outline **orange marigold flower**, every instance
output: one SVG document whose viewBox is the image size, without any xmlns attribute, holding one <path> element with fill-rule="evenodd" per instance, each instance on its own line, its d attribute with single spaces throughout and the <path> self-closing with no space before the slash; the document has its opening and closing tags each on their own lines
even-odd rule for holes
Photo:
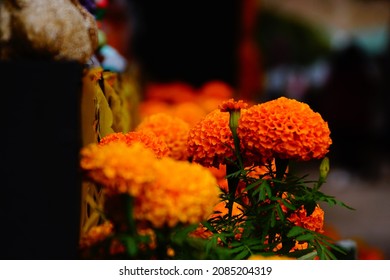
<svg viewBox="0 0 390 280">
<path fill-rule="evenodd" d="M 143 144 L 139 143 L 135 143 L 130 146 L 122 142 L 112 142 L 102 146 L 95 144 L 91 144 L 85 147 L 81 151 L 81 156 L 80 165 L 86 176 L 95 182 L 103 185 L 105 192 L 110 194 L 121 193 L 128 193 L 134 196 L 138 195 L 145 184 L 155 180 L 154 170 L 154 166 L 158 160 L 150 149 L 145 148 Z"/>
<path fill-rule="evenodd" d="M 135 214 L 135 218 L 141 221 L 147 221 L 157 228 L 165 226 L 173 227 L 178 224 L 191 224 L 198 223 L 206 219 L 212 212 L 214 206 L 218 203 L 220 191 L 217 186 L 216 180 L 209 170 L 197 164 L 192 164 L 185 161 L 179 161 L 169 158 L 162 158 L 159 162 L 155 171 L 156 181 L 145 187 L 142 196 L 136 197 Z"/>
<path fill-rule="evenodd" d="M 111 222 L 106 222 L 102 224 L 97 226 L 93 227 L 81 237 L 80 242 L 80 248 L 84 249 L 85 248 L 90 247 L 104 240 L 113 233 L 113 226 Z"/>
<path fill-rule="evenodd" d="M 210 167 L 212 166 L 218 168 L 220 164 L 226 164 L 226 158 L 233 158 L 233 148 L 234 146 L 232 133 L 229 127 L 229 113 L 220 111 L 219 109 L 216 109 L 208 114 L 200 122 L 190 129 L 188 136 L 188 154 L 193 161 L 202 164 L 203 166 Z"/>
<path fill-rule="evenodd" d="M 240 111 L 241 109 L 245 109 L 248 108 L 249 105 L 242 100 L 235 101 L 234 99 L 230 99 L 228 100 L 223 102 L 219 107 L 219 110 L 220 108 L 221 112 L 225 112 Z"/>
<path fill-rule="evenodd" d="M 305 208 L 302 206 L 297 210 L 289 216 L 288 220 L 297 226 L 299 226 L 309 230 L 314 231 L 321 233 L 325 232 L 324 231 L 324 212 L 320 207 L 318 204 L 315 208 L 315 209 L 311 215 L 307 216 L 307 212 Z"/>
<path fill-rule="evenodd" d="M 319 113 L 315 113 L 307 104 L 291 99 L 280 97 L 281 98 L 253 106 L 241 113 L 237 132 L 245 149 L 253 156 L 253 161 L 258 162 L 258 158 L 266 159 L 277 157 L 284 159 L 306 160 L 323 158 L 326 154 L 332 142 L 327 122 L 324 121 Z"/>
<path fill-rule="evenodd" d="M 131 145 L 136 142 L 142 143 L 145 147 L 151 149 L 155 154 L 159 158 L 170 155 L 170 151 L 166 143 L 161 139 L 150 133 L 146 133 L 138 131 L 132 131 L 125 134 L 121 132 L 115 133 L 110 134 L 102 138 L 98 145 L 104 146 L 109 143 L 118 141 L 128 144 L 126 145 Z"/>
<path fill-rule="evenodd" d="M 170 155 L 169 156 L 177 160 L 188 160 L 187 149 L 187 138 L 190 127 L 188 123 L 181 119 L 164 113 L 159 113 L 157 114 L 151 115 L 142 120 L 142 122 L 136 127 L 136 131 L 140 131 L 146 133 L 152 133 L 166 143 L 166 144 L 170 151 Z"/>
</svg>

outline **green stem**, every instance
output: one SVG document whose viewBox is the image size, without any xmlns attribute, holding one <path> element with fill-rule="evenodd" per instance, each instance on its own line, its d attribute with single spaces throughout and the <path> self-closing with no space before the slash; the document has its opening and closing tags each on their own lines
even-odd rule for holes
<svg viewBox="0 0 390 280">
<path fill-rule="evenodd" d="M 240 112 L 238 111 L 233 111 L 235 112 L 230 112 L 229 125 L 230 129 L 232 133 L 234 143 L 234 147 L 235 155 L 239 164 L 240 168 L 244 167 L 243 166 L 242 156 L 240 152 L 240 140 L 237 133 L 238 122 L 240 117 Z"/>
</svg>

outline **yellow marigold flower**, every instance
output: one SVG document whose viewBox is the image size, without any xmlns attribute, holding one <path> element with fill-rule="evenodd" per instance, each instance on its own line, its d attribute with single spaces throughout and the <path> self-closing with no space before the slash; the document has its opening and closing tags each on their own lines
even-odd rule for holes
<svg viewBox="0 0 390 280">
<path fill-rule="evenodd" d="M 82 236 L 80 240 L 80 248 L 82 249 L 93 246 L 94 245 L 104 240 L 113 233 L 113 226 L 111 222 L 106 222 L 102 224 L 97 226 L 92 227 L 89 231 Z"/>
<path fill-rule="evenodd" d="M 146 133 L 152 133 L 165 142 L 170 151 L 170 157 L 177 160 L 188 160 L 187 149 L 187 138 L 190 127 L 188 123 L 181 119 L 177 117 L 172 116 L 165 113 L 159 113 L 157 114 L 151 115 L 143 119 L 140 124 L 136 127 L 136 131 L 140 131 Z"/>
<path fill-rule="evenodd" d="M 249 105 L 242 100 L 235 101 L 234 99 L 230 99 L 228 100 L 223 102 L 219 107 L 219 108 L 221 111 L 222 112 L 226 112 L 241 111 L 239 110 L 244 109 L 248 108 Z"/>
<path fill-rule="evenodd" d="M 253 160 L 258 162 L 258 158 L 269 159 L 267 158 L 278 157 L 284 159 L 306 160 L 322 158 L 325 156 L 332 142 L 327 122 L 324 121 L 319 113 L 315 113 L 307 104 L 291 99 L 280 97 L 281 98 L 253 106 L 241 113 L 237 131 L 242 143 L 247 151 L 253 155 Z"/>
<path fill-rule="evenodd" d="M 229 112 L 222 112 L 218 109 L 215 110 L 206 115 L 200 122 L 190 129 L 188 136 L 188 152 L 190 157 L 194 162 L 198 162 L 204 166 L 208 167 L 212 166 L 218 168 L 220 164 L 226 164 L 226 158 L 233 158 L 234 153 L 233 152 L 234 145 L 232 133 L 229 127 Z"/>
<path fill-rule="evenodd" d="M 307 214 L 306 210 L 303 206 L 297 210 L 289 216 L 288 220 L 298 226 L 305 228 L 309 230 L 314 231 L 321 233 L 325 232 L 324 231 L 324 212 L 320 207 L 318 204 L 315 208 L 315 209 L 311 215 L 307 216 Z"/>
<path fill-rule="evenodd" d="M 135 214 L 135 218 L 141 221 L 149 221 L 155 227 L 159 228 L 165 226 L 173 227 L 178 224 L 194 224 L 206 219 L 212 212 L 214 206 L 219 202 L 219 190 L 217 186 L 216 180 L 209 170 L 197 164 L 192 164 L 185 161 L 179 161 L 169 158 L 162 158 L 159 162 L 155 171 L 156 181 L 148 185 L 144 190 L 143 195 L 136 198 Z"/>
<path fill-rule="evenodd" d="M 128 193 L 133 196 L 138 195 L 145 184 L 155 180 L 154 170 L 154 166 L 158 160 L 150 149 L 145 148 L 143 144 L 139 143 L 135 143 L 130 146 L 122 142 L 112 142 L 102 146 L 95 144 L 91 144 L 85 147 L 81 151 L 81 156 L 80 165 L 86 176 L 95 182 L 103 185 L 105 193 Z"/>
<path fill-rule="evenodd" d="M 159 158 L 170 155 L 170 151 L 166 143 L 161 139 L 150 133 L 148 134 L 143 132 L 137 131 L 138 132 L 132 131 L 125 134 L 121 132 L 115 133 L 110 134 L 102 138 L 98 145 L 102 146 L 112 142 L 117 142 L 117 141 L 125 143 L 128 145 L 131 145 L 136 142 L 142 143 L 145 147 L 151 149 L 155 154 Z"/>
</svg>

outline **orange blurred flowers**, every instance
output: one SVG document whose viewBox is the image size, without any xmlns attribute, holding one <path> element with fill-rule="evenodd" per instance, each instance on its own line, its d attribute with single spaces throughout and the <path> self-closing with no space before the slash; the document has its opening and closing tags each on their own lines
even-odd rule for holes
<svg viewBox="0 0 390 280">
<path fill-rule="evenodd" d="M 187 160 L 188 157 L 187 152 L 187 138 L 190 127 L 189 124 L 180 118 L 169 115 L 165 113 L 157 113 L 147 117 L 137 126 L 136 130 L 137 132 L 150 133 L 154 134 L 156 137 L 164 142 L 170 151 L 170 155 L 169 156 L 177 160 Z"/>
<path fill-rule="evenodd" d="M 324 158 L 332 142 L 327 122 L 324 121 L 319 113 L 315 113 L 307 104 L 291 99 L 280 97 L 278 99 L 252 106 L 241 114 L 237 131 L 243 145 L 247 151 L 253 155 L 253 161 L 258 162 L 259 158 L 266 159 L 277 157 L 284 159 L 305 160 Z"/>
<path fill-rule="evenodd" d="M 159 228 L 165 226 L 173 227 L 178 224 L 187 224 L 198 223 L 207 218 L 212 212 L 214 206 L 219 202 L 219 189 L 215 178 L 209 170 L 197 164 L 192 164 L 185 161 L 177 161 L 170 158 L 162 158 L 156 166 L 155 172 L 156 180 L 147 186 L 142 194 L 136 198 L 135 214 L 135 218 L 141 221 L 148 221 L 155 227 Z"/>
</svg>

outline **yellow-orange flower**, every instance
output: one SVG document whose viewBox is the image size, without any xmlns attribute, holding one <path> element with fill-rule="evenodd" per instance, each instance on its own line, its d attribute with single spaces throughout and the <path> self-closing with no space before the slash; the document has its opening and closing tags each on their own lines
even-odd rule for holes
<svg viewBox="0 0 390 280">
<path fill-rule="evenodd" d="M 142 143 L 145 147 L 151 149 L 155 154 L 159 158 L 170 155 L 170 151 L 168 147 L 165 142 L 161 139 L 150 133 L 148 134 L 143 132 L 137 131 L 138 132 L 134 131 L 126 133 L 119 132 L 110 134 L 102 138 L 98 145 L 102 146 L 112 142 L 122 142 L 128 144 L 126 145 L 131 145 L 136 142 Z"/>
<path fill-rule="evenodd" d="M 133 196 L 138 195 L 146 183 L 149 183 L 155 180 L 154 167 L 158 160 L 153 152 L 149 149 L 145 148 L 143 144 L 139 143 L 135 143 L 130 146 L 122 142 L 112 142 L 102 146 L 95 144 L 91 144 L 85 147 L 81 151 L 81 156 L 80 165 L 86 176 L 95 182 L 103 185 L 105 193 L 128 193 Z"/>
<path fill-rule="evenodd" d="M 289 216 L 288 220 L 297 226 L 299 226 L 309 230 L 314 231 L 321 233 L 325 232 L 324 231 L 324 212 L 318 204 L 311 215 L 307 216 L 307 212 L 305 208 L 303 206 L 297 210 Z"/>
<path fill-rule="evenodd" d="M 206 115 L 200 122 L 190 129 L 188 136 L 188 152 L 190 157 L 194 162 L 198 162 L 204 166 L 208 167 L 212 166 L 218 168 L 220 164 L 226 164 L 226 158 L 233 158 L 233 150 L 234 146 L 232 133 L 229 127 L 229 113 L 220 111 L 219 109 L 215 109 L 215 110 Z"/>
<path fill-rule="evenodd" d="M 136 131 L 147 133 L 152 133 L 166 143 L 166 144 L 170 151 L 170 155 L 169 156 L 177 160 L 188 160 L 187 147 L 187 140 L 188 134 L 190 127 L 188 123 L 181 119 L 164 113 L 156 113 L 158 114 L 151 115 L 142 120 L 142 122 L 136 127 Z"/>
<path fill-rule="evenodd" d="M 207 218 L 212 213 L 213 207 L 219 202 L 219 190 L 217 186 L 216 180 L 209 170 L 197 164 L 192 164 L 185 161 L 179 161 L 169 158 L 162 158 L 159 162 L 155 171 L 156 180 L 145 188 L 143 194 L 136 199 L 135 214 L 135 218 L 141 221 L 148 221 L 155 227 L 159 228 L 165 226 L 173 227 L 178 224 L 191 224 L 198 223 Z"/>
<path fill-rule="evenodd" d="M 268 159 L 273 157 L 277 157 L 285 159 L 306 160 L 323 158 L 327 153 L 332 142 L 327 122 L 324 121 L 319 113 L 314 112 L 307 104 L 291 99 L 280 97 L 278 99 L 252 106 L 241 114 L 237 131 L 240 139 L 247 152 L 253 156 L 253 161 L 257 162 L 261 159 Z"/>
</svg>

